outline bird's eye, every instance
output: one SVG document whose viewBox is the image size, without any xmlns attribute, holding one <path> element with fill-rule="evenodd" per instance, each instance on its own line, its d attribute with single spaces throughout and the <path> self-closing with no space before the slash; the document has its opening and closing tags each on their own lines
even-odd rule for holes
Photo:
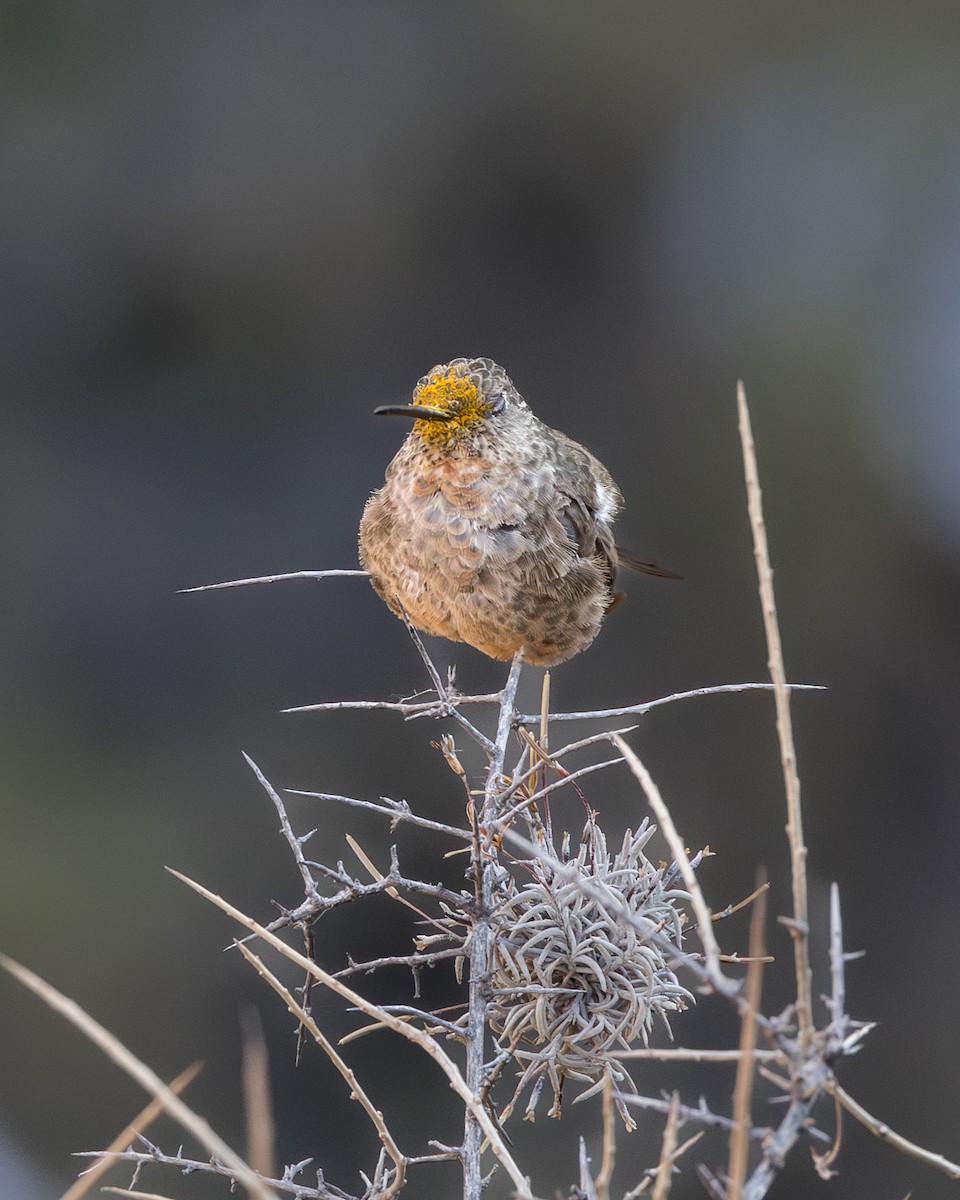
<svg viewBox="0 0 960 1200">
<path fill-rule="evenodd" d="M 491 414 L 498 414 L 502 412 L 506 406 L 506 394 L 502 392 L 493 397 L 491 405 Z"/>
</svg>

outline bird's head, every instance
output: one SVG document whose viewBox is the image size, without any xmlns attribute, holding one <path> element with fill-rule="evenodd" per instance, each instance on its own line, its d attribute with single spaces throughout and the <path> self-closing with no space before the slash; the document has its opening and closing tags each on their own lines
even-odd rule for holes
<svg viewBox="0 0 960 1200">
<path fill-rule="evenodd" d="M 525 409 L 526 405 L 502 367 L 487 358 L 469 359 L 461 358 L 436 366 L 421 379 L 414 390 L 412 404 L 380 407 L 375 411 L 381 415 L 403 415 L 415 418 L 414 433 L 427 444 L 444 448 L 485 427 L 492 429 L 495 421 L 510 409 Z"/>
</svg>

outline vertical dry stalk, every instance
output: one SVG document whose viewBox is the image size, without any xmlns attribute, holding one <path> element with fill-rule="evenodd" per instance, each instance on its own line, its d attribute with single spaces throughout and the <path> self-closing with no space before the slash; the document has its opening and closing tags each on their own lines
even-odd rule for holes
<svg viewBox="0 0 960 1200">
<path fill-rule="evenodd" d="M 613 1173 L 616 1155 L 616 1117 L 613 1093 L 614 1087 L 612 1076 L 607 1075 L 603 1091 L 603 1136 L 601 1169 L 595 1180 L 597 1200 L 610 1200 L 609 1188 Z"/>
<path fill-rule="evenodd" d="M 756 1062 L 757 1015 L 760 1011 L 767 898 L 764 878 L 760 878 L 751 918 L 749 941 L 749 962 L 745 993 L 746 1002 L 741 1021 L 740 1056 L 738 1063 L 733 1099 L 733 1127 L 730 1139 L 727 1196 L 728 1200 L 741 1200 L 743 1186 L 746 1179 L 751 1125 L 751 1103 Z"/>
<path fill-rule="evenodd" d="M 269 1057 L 263 1026 L 258 1010 L 253 1005 L 246 1005 L 241 1011 L 242 1042 L 241 1047 L 241 1089 L 243 1098 L 248 1160 L 252 1168 L 265 1177 L 273 1176 L 275 1166 L 275 1125 L 270 1087 Z"/>
<path fill-rule="evenodd" d="M 788 925 L 793 938 L 797 989 L 797 1017 L 800 1054 L 805 1057 L 809 1053 L 814 1030 L 808 936 L 809 927 L 806 868 L 807 850 L 803 836 L 800 793 L 790 711 L 790 690 L 787 684 L 774 596 L 773 577 L 768 548 L 754 444 L 744 385 L 738 380 L 737 399 L 748 501 L 769 659 L 768 664 L 774 686 L 777 720 L 788 812 L 787 831 L 790 845 L 793 900 L 793 919 Z"/>
<path fill-rule="evenodd" d="M 670 1106 L 663 1136 L 661 1154 L 651 1200 L 667 1200 L 671 1187 L 673 1166 L 677 1144 L 679 1097 L 678 1092 L 674 1091 L 671 1097 Z"/>
</svg>

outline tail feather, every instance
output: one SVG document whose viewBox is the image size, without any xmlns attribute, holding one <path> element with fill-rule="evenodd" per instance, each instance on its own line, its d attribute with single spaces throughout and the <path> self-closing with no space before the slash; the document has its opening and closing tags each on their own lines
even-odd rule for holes
<svg viewBox="0 0 960 1200">
<path fill-rule="evenodd" d="M 636 572 L 667 579 L 681 580 L 683 576 L 660 566 L 656 562 L 639 560 L 635 557 L 618 545 L 616 549 L 618 564 Z"/>
</svg>

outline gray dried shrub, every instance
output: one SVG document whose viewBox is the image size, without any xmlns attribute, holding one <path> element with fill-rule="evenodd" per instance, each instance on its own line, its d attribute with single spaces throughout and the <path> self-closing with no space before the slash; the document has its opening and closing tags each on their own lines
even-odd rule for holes
<svg viewBox="0 0 960 1200">
<path fill-rule="evenodd" d="M 578 854 L 556 869 L 538 859 L 519 864 L 527 880 L 504 873 L 496 895 L 492 1022 L 499 1044 L 523 1069 L 512 1104 L 527 1085 L 533 1084 L 526 1116 L 532 1117 L 544 1082 L 551 1081 L 554 1099 L 550 1115 L 559 1116 L 564 1078 L 590 1085 L 578 1100 L 600 1089 L 608 1076 L 618 1083 L 630 1079 L 620 1061 L 611 1056 L 640 1038 L 646 1044 L 655 1018 L 660 1018 L 670 1036 L 668 1014 L 683 1010 L 693 999 L 668 966 L 669 952 L 650 938 L 655 932 L 680 949 L 688 893 L 676 885 L 680 875 L 675 865 L 654 867 L 642 851 L 656 829 L 646 821 L 635 834 L 628 830 L 617 855 L 609 856 L 604 835 L 591 816 L 582 834 Z"/>
</svg>

